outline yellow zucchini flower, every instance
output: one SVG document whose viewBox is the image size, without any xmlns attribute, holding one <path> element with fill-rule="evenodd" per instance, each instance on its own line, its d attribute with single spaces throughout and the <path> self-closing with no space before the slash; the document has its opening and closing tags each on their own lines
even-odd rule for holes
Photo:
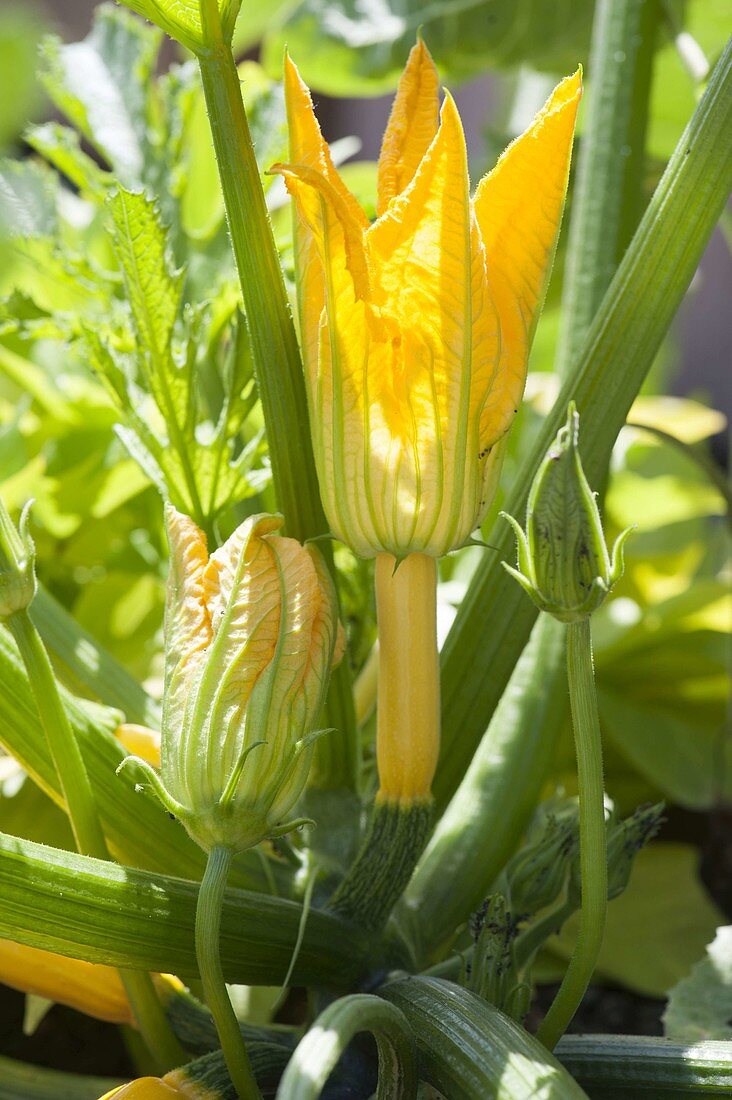
<svg viewBox="0 0 732 1100">
<path fill-rule="evenodd" d="M 581 72 L 562 80 L 524 134 L 511 144 L 471 198 L 465 140 L 456 104 L 447 93 L 440 111 L 437 71 L 423 42 L 414 46 L 400 83 L 382 146 L 378 169 L 378 217 L 372 225 L 336 171 L 314 114 L 310 94 L 289 57 L 284 65 L 291 163 L 274 167 L 283 177 L 296 205 L 295 244 L 299 318 L 312 433 L 322 500 L 333 533 L 364 558 L 384 551 L 400 559 L 412 551 L 438 557 L 466 543 L 484 518 L 494 495 L 506 438 L 523 392 L 528 354 L 552 259 L 565 197 L 576 113 L 581 93 Z"/>
<path fill-rule="evenodd" d="M 0 938 L 0 982 L 26 994 L 34 994 L 104 1021 L 135 1026 L 135 1022 L 125 990 L 117 970 L 107 966 L 67 957 Z M 155 975 L 154 980 L 159 994 L 165 1003 L 177 991 L 184 988 L 178 979 L 169 975 Z"/>
<path fill-rule="evenodd" d="M 235 852 L 295 826 L 287 820 L 306 783 L 319 716 L 336 647 L 338 624 L 335 593 L 318 549 L 278 535 L 281 517 L 258 514 L 243 522 L 220 548 L 208 555 L 205 536 L 190 518 L 167 506 L 166 521 L 171 554 L 165 621 L 165 662 L 160 775 L 140 757 L 129 758 L 145 771 L 165 806 L 183 823 L 191 835 L 207 852 L 217 844 Z"/>
</svg>

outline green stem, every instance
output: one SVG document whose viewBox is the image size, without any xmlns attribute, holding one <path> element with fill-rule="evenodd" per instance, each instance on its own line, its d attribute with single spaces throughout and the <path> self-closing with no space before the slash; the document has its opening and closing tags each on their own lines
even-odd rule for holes
<svg viewBox="0 0 732 1100">
<path fill-rule="evenodd" d="M 652 52 L 640 34 L 644 12 L 655 6 L 656 0 L 599 0 L 594 18 L 592 46 L 588 68 L 590 82 L 586 123 L 583 135 L 573 198 L 561 314 L 562 321 L 557 358 L 557 372 L 564 378 L 574 366 L 588 330 L 614 274 L 619 258 L 624 203 L 638 216 L 637 196 L 643 159 Z M 639 66 L 649 76 L 638 79 Z M 626 180 L 632 180 L 631 190 L 626 190 Z"/>
<path fill-rule="evenodd" d="M 567 669 L 578 773 L 581 890 L 580 930 L 573 954 L 559 990 L 538 1032 L 538 1037 L 549 1049 L 553 1048 L 571 1021 L 590 982 L 604 936 L 607 906 L 607 852 L 603 781 L 602 748 L 593 667 L 590 618 L 569 625 L 567 635 Z"/>
<path fill-rule="evenodd" d="M 514 947 L 514 955 L 517 967 L 521 971 L 531 964 L 535 955 L 551 935 L 559 931 L 564 923 L 576 911 L 576 906 L 573 902 L 565 901 L 555 909 L 535 921 L 517 937 Z"/>
<path fill-rule="evenodd" d="M 275 495 L 286 522 L 287 532 L 301 542 L 328 532 L 320 499 L 312 449 L 301 359 L 241 93 L 239 76 L 231 49 L 223 36 L 215 0 L 200 0 L 206 48 L 197 55 L 220 178 L 231 241 L 241 287 L 270 454 Z M 316 749 L 312 781 L 320 787 L 358 788 L 359 752 L 348 661 L 344 659 L 332 674 L 325 723 L 335 731 L 326 738 L 321 738 Z M 323 545 L 324 554 L 332 568 L 330 549 Z"/>
<path fill-rule="evenodd" d="M 617 1035 L 571 1035 L 563 1037 L 556 1050 L 557 1057 L 592 1096 L 604 1089 L 601 1095 L 638 1097 L 647 1095 L 655 1100 L 660 1095 L 671 1095 L 681 1100 L 684 1095 L 729 1096 L 732 1089 L 732 1046 L 729 1042 L 709 1041 L 682 1043 L 663 1038 Z"/>
<path fill-rule="evenodd" d="M 378 1085 L 374 1100 L 412 1100 L 417 1094 L 417 1063 L 415 1046 L 410 1027 L 402 1011 L 379 997 L 367 994 L 353 994 L 337 1001 L 322 1012 L 296 1049 L 281 1080 L 278 1095 L 289 1100 L 317 1100 L 330 1075 L 355 1035 L 364 1031 L 372 1032 L 377 1046 L 379 1068 Z"/>
<path fill-rule="evenodd" d="M 568 402 L 574 398 L 581 413 L 584 433 L 583 460 L 589 483 L 598 484 L 604 478 L 614 442 L 678 308 L 726 202 L 732 182 L 732 144 L 727 140 L 732 124 L 732 47 L 729 43 L 712 72 L 706 90 L 680 140 L 587 335 L 581 353 L 514 480 L 503 509 L 514 515 L 523 515 L 533 477 L 565 418 Z M 477 568 L 442 651 L 442 751 L 433 789 L 438 813 L 455 791 L 481 739 L 535 621 L 537 610 L 502 567 L 501 560 L 511 560 L 515 553 L 512 533 L 506 524 L 497 522 L 486 537 L 498 553 L 487 555 Z"/>
<path fill-rule="evenodd" d="M 195 937 L 197 961 L 207 1004 L 215 1022 L 231 1079 L 241 1100 L 261 1100 L 261 1094 L 253 1073 L 239 1025 L 227 992 L 220 958 L 220 932 L 222 908 L 227 878 L 232 858 L 231 850 L 217 844 L 210 851 L 205 873 L 200 887 L 196 912 Z"/>
<path fill-rule="evenodd" d="M 15 640 L 26 668 L 40 718 L 56 769 L 78 851 L 82 854 L 109 861 L 109 854 L 88 774 L 75 736 L 60 697 L 50 660 L 41 639 L 26 610 L 21 610 L 10 616 L 7 624 Z M 120 969 L 120 976 L 128 996 L 139 1029 L 162 1072 L 181 1064 L 186 1059 L 168 1024 L 149 975 Z"/>
</svg>

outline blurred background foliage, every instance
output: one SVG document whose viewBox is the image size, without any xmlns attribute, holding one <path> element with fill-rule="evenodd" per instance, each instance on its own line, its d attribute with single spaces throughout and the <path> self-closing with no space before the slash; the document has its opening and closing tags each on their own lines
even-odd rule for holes
<svg viewBox="0 0 732 1100">
<path fill-rule="evenodd" d="M 194 67 L 152 28 L 113 5 L 96 6 L 93 25 L 80 26 L 93 6 L 10 4 L 0 12 L 0 143 L 7 155 L 0 165 L 0 490 L 12 512 L 31 496 L 40 580 L 48 591 L 132 673 L 158 692 L 165 556 L 159 490 L 163 487 L 210 532 L 226 536 L 247 513 L 273 507 L 266 447 L 205 112 Z M 699 959 L 732 899 L 732 867 L 711 895 L 699 878 L 700 855 L 732 802 L 732 751 L 726 723 L 730 629 L 728 501 L 718 475 L 726 454 L 722 348 L 731 343 L 729 309 L 697 348 L 689 334 L 700 330 L 707 303 L 729 294 L 729 240 L 719 234 L 688 296 L 687 304 L 615 449 L 605 503 L 611 537 L 630 522 L 639 528 L 628 546 L 626 576 L 596 619 L 596 659 L 607 756 L 607 790 L 623 814 L 642 802 L 665 799 L 670 825 L 639 859 L 629 891 L 613 905 L 603 963 L 606 978 L 659 997 Z M 264 173 L 286 153 L 286 137 L 279 71 L 285 42 L 314 90 L 344 175 L 368 210 L 374 209 L 375 166 L 368 156 L 386 114 L 386 100 L 359 103 L 326 97 L 374 97 L 392 90 L 419 25 L 449 85 L 470 81 L 457 95 L 468 122 L 474 178 L 527 122 L 557 76 L 586 60 L 593 7 L 589 0 L 436 0 L 426 8 L 418 0 L 246 0 L 236 30 L 244 93 L 285 272 L 291 276 L 290 216 L 281 184 Z M 648 195 L 679 136 L 732 23 L 725 0 L 689 0 L 684 5 L 661 2 L 646 162 Z M 526 402 L 512 434 L 503 492 L 557 390 L 553 372 L 563 260 L 563 242 L 534 348 Z M 64 846 L 71 841 L 61 814 L 7 757 L 0 761 L 0 830 Z M 369 566 L 337 548 L 354 672 L 366 663 L 375 632 Z M 482 549 L 471 547 L 442 562 L 441 629 L 445 633 Z M 568 726 L 545 794 L 574 793 L 573 751 Z M 550 979 L 571 945 L 571 926 L 545 956 L 545 976 Z M 361 706 L 367 765 L 371 770 L 369 688 L 363 680 Z M 147 285 L 142 276 L 153 254 L 156 277 Z"/>
</svg>

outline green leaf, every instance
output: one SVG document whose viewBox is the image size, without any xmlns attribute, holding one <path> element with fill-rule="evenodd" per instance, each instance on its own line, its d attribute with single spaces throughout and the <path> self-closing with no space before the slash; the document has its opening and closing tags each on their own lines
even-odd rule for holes
<svg viewBox="0 0 732 1100">
<path fill-rule="evenodd" d="M 707 89 L 651 201 L 589 331 L 582 353 L 519 471 L 504 507 L 512 515 L 522 515 L 532 479 L 565 415 L 569 400 L 575 399 L 584 424 L 583 462 L 589 482 L 596 486 L 604 479 L 615 439 L 680 304 L 732 186 L 732 148 L 726 137 L 732 126 L 732 43 L 714 70 Z M 488 540 L 499 552 L 485 557 L 473 578 L 442 652 L 443 742 L 434 791 L 438 804 L 443 806 L 457 786 L 482 735 L 529 634 L 536 612 L 514 581 L 505 575 L 500 560 L 513 557 L 512 534 L 502 520 L 488 533 Z"/>
<path fill-rule="evenodd" d="M 453 82 L 484 74 L 489 67 L 508 67 L 522 62 L 559 71 L 573 69 L 586 52 L 593 6 L 589 0 L 574 3 L 569 10 L 548 0 L 435 0 L 426 6 L 421 0 L 303 0 L 281 26 L 267 34 L 264 45 L 265 67 L 279 77 L 285 44 L 298 65 L 308 85 L 333 96 L 377 95 L 394 88 L 419 29 L 444 75 Z"/>
<path fill-rule="evenodd" d="M 25 136 L 26 142 L 60 173 L 64 176 L 84 195 L 101 196 L 111 180 L 110 175 L 99 167 L 93 159 L 82 150 L 79 133 L 69 127 L 53 122 L 49 122 L 29 128 Z"/>
<path fill-rule="evenodd" d="M 18 136 L 30 116 L 34 116 L 38 103 L 38 86 L 35 72 L 37 43 L 42 27 L 40 11 L 20 2 L 5 4 L 0 14 L 0 71 L 3 75 L 3 85 L 9 94 L 4 94 L 0 102 L 0 150 Z"/>
<path fill-rule="evenodd" d="M 732 796 L 732 777 L 724 765 L 728 735 L 726 727 L 727 683 L 730 629 L 726 586 L 720 581 L 694 582 L 684 594 L 649 607 L 636 623 L 603 643 L 599 632 L 596 653 L 601 718 L 604 731 L 627 760 L 656 788 L 672 801 L 693 809 L 707 809 Z M 612 616 L 612 600 L 607 613 Z"/>
<path fill-rule="evenodd" d="M 198 977 L 193 931 L 199 883 L 150 873 L 34 844 L 0 833 L 0 936 L 33 946 L 93 962 L 152 971 L 174 973 L 186 978 Z M 244 984 L 279 984 L 287 972 L 301 919 L 301 907 L 293 902 L 241 890 L 227 889 L 222 914 L 221 958 L 226 980 Z M 317 984 L 340 988 L 357 980 L 364 968 L 373 945 L 365 934 L 334 915 L 320 910 L 311 910 L 292 976 L 294 985 Z M 157 843 L 157 831 L 148 833 L 148 846 Z"/>
<path fill-rule="evenodd" d="M 97 798 L 104 831 L 112 852 L 127 863 L 193 878 L 202 877 L 205 857 L 177 822 L 170 820 L 153 794 L 149 790 L 136 791 L 134 777 L 129 770 L 116 774 L 118 766 L 127 754 L 112 734 L 121 720 L 120 713 L 71 696 L 62 689 L 62 698 L 80 747 Z M 26 770 L 43 791 L 60 807 L 64 805 L 56 772 L 25 674 L 15 646 L 4 628 L 0 628 L 0 682 L 4 686 L 0 696 L 0 743 Z M 277 881 L 276 868 L 268 870 L 254 852 L 236 861 L 231 880 L 238 884 L 268 889 L 271 881 Z"/>
<path fill-rule="evenodd" d="M 700 883 L 697 870 L 698 850 L 690 845 L 668 842 L 655 842 L 637 855 L 628 888 L 608 907 L 608 923 L 596 970 L 597 979 L 619 983 L 646 996 L 661 996 L 682 977 L 699 957 L 722 920 L 722 916 Z M 552 955 L 566 961 L 570 957 L 578 926 L 578 916 L 573 916 L 567 923 L 558 937 L 548 942 Z M 544 970 L 543 978 L 555 977 L 561 970 L 552 966 L 551 971 Z M 534 975 L 537 980 L 542 980 L 538 970 Z"/>
<path fill-rule="evenodd" d="M 0 830 L 33 841 L 46 844 L 50 843 L 73 851 L 76 845 L 66 816 L 25 774 L 21 768 L 10 757 L 1 757 L 0 762 Z"/>
<path fill-rule="evenodd" d="M 41 53 L 43 82 L 50 97 L 56 105 L 104 158 L 124 185 L 133 186 L 142 182 L 146 155 L 147 131 L 147 101 L 154 70 L 160 38 L 159 33 L 111 5 L 105 4 L 96 9 L 93 27 L 87 38 L 81 42 L 65 45 L 59 38 L 51 37 L 44 40 Z"/>
<path fill-rule="evenodd" d="M 668 1004 L 663 1016 L 665 1033 L 668 1038 L 683 1042 L 698 1042 L 704 1040 L 732 1040 L 732 926 L 717 928 L 715 939 L 707 946 L 705 957 L 695 964 L 688 975 L 676 984 L 669 992 Z"/>
<path fill-rule="evenodd" d="M 205 46 L 201 19 L 201 0 L 121 0 L 126 6 L 162 28 L 169 35 L 194 52 Z M 242 0 L 216 0 L 225 38 L 230 39 Z"/>
<path fill-rule="evenodd" d="M 0 239 L 54 237 L 58 230 L 57 195 L 57 182 L 54 175 L 40 165 L 31 162 L 13 161 L 0 161 Z"/>
<path fill-rule="evenodd" d="M 82 1075 L 69 1074 L 0 1056 L 0 1100 L 95 1100 L 121 1084 L 120 1080 Z"/>
</svg>

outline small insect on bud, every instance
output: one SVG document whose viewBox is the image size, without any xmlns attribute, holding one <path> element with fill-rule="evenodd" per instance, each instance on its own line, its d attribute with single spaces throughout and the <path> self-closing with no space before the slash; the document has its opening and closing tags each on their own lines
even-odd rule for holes
<svg viewBox="0 0 732 1100">
<path fill-rule="evenodd" d="M 35 560 L 35 546 L 28 528 L 29 513 L 32 502 L 28 502 L 22 510 L 18 528 L 13 524 L 2 500 L 0 498 L 0 622 L 20 610 L 26 609 L 31 603 L 36 593 Z"/>
<path fill-rule="evenodd" d="M 583 620 L 598 608 L 623 572 L 623 546 L 632 529 L 628 528 L 617 538 L 611 555 L 607 547 L 596 499 L 585 476 L 578 447 L 579 416 L 572 401 L 569 405 L 566 423 L 560 430 L 535 476 L 529 496 L 525 533 L 514 518 L 504 513 L 516 533 L 518 548 L 518 570 L 503 563 L 507 571 L 516 578 L 538 607 L 561 621 L 569 623 Z"/>
</svg>

